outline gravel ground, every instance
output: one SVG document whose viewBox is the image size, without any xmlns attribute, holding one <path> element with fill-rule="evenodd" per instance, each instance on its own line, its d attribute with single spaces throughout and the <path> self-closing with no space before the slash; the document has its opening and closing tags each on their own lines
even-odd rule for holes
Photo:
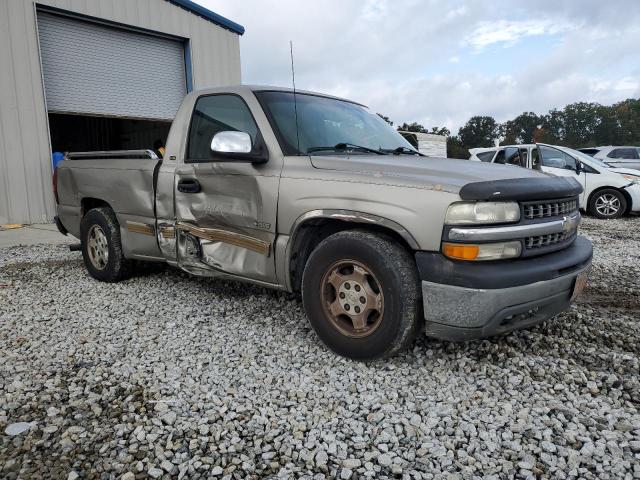
<svg viewBox="0 0 640 480">
<path fill-rule="evenodd" d="M 101 284 L 87 277 L 79 255 L 59 246 L 37 246 L 0 249 L 0 478 L 262 478 L 266 477 L 411 478 L 640 478 L 640 298 L 637 281 L 640 274 L 640 218 L 604 222 L 587 218 L 581 230 L 596 243 L 591 284 L 571 310 L 536 328 L 485 341 L 456 344 L 419 338 L 413 349 L 388 361 L 364 364 L 341 359 L 323 348 L 306 322 L 300 302 L 287 295 L 231 282 L 193 278 L 168 268 L 153 268 L 121 284 Z"/>
</svg>

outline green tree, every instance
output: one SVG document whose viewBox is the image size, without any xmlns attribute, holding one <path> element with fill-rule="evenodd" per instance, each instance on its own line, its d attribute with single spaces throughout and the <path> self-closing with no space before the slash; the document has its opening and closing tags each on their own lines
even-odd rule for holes
<svg viewBox="0 0 640 480">
<path fill-rule="evenodd" d="M 640 145 L 640 99 L 627 99 L 616 104 L 611 107 L 615 114 L 618 124 L 620 140 L 617 144 L 636 145 Z"/>
<path fill-rule="evenodd" d="M 433 134 L 447 136 L 448 138 L 451 134 L 450 130 L 446 127 L 432 127 L 431 131 L 429 133 Z"/>
<path fill-rule="evenodd" d="M 464 126 L 460 128 L 458 135 L 463 144 L 466 148 L 485 147 L 489 147 L 494 145 L 495 140 L 499 138 L 500 134 L 500 127 L 493 117 L 489 116 L 472 116 Z"/>
<path fill-rule="evenodd" d="M 601 107 L 599 104 L 587 102 L 578 102 L 568 105 L 564 109 L 564 126 L 565 130 L 564 135 L 564 143 L 569 146 L 574 147 L 580 147 L 588 144 L 593 141 L 596 129 L 599 123 L 599 111 Z"/>
<path fill-rule="evenodd" d="M 428 130 L 422 125 L 416 122 L 413 122 L 409 124 L 405 122 L 400 126 L 397 127 L 398 131 L 405 131 L 421 133 L 428 133 Z"/>
<path fill-rule="evenodd" d="M 598 119 L 594 128 L 593 136 L 584 146 L 612 145 L 624 143 L 624 134 L 621 128 L 620 121 L 618 117 L 618 113 L 615 106 L 599 106 L 597 110 Z"/>
<path fill-rule="evenodd" d="M 447 157 L 452 158 L 464 159 L 468 159 L 470 155 L 467 147 L 466 147 L 458 136 L 448 136 L 447 141 Z"/>
<path fill-rule="evenodd" d="M 556 109 L 553 109 L 541 117 L 542 122 L 540 131 L 536 132 L 536 135 L 534 139 L 535 142 L 553 144 L 564 144 L 565 121 L 564 112 Z"/>
<path fill-rule="evenodd" d="M 504 139 L 502 143 L 507 145 L 512 144 L 517 144 L 530 143 L 534 141 L 534 136 L 538 130 L 542 127 L 542 117 L 537 115 L 533 112 L 524 112 L 512 120 L 507 121 L 501 126 Z"/>
</svg>

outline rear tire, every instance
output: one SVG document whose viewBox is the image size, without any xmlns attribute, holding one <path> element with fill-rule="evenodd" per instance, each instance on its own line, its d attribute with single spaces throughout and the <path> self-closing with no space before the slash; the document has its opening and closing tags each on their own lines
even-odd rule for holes
<svg viewBox="0 0 640 480">
<path fill-rule="evenodd" d="M 601 219 L 609 219 L 618 218 L 625 214 L 627 207 L 627 203 L 626 199 L 622 193 L 615 189 L 603 189 L 592 195 L 589 202 L 589 212 L 594 216 Z"/>
<path fill-rule="evenodd" d="M 107 207 L 94 208 L 86 213 L 81 222 L 81 240 L 82 252 L 85 266 L 90 275 L 98 280 L 106 282 L 117 282 L 130 275 L 132 262 L 126 259 L 123 254 L 119 226 L 113 210 Z"/>
<path fill-rule="evenodd" d="M 357 360 L 369 360 L 391 356 L 409 346 L 414 340 L 422 324 L 421 318 L 419 278 L 413 257 L 407 250 L 389 237 L 364 231 L 342 231 L 323 240 L 312 252 L 305 266 L 302 281 L 303 305 L 312 326 L 322 341 L 333 351 L 343 356 Z"/>
</svg>

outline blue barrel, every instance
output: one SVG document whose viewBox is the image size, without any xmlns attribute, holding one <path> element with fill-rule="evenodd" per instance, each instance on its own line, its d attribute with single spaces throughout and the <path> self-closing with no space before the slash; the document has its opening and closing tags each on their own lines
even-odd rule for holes
<svg viewBox="0 0 640 480">
<path fill-rule="evenodd" d="M 52 160 L 53 168 L 56 169 L 58 165 L 64 158 L 64 154 L 61 152 L 53 152 L 52 155 Z"/>
</svg>

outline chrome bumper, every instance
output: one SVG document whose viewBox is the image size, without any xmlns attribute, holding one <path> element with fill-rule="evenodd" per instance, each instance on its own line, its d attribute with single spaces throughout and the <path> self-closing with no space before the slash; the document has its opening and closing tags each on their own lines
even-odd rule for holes
<svg viewBox="0 0 640 480">
<path fill-rule="evenodd" d="M 537 324 L 561 312 L 569 307 L 576 279 L 581 274 L 588 271 L 591 266 L 590 261 L 586 266 L 567 275 L 526 285 L 494 289 L 485 289 L 469 288 L 426 281 L 422 280 L 422 288 L 426 335 L 446 340 L 459 341 L 488 337 Z"/>
</svg>

